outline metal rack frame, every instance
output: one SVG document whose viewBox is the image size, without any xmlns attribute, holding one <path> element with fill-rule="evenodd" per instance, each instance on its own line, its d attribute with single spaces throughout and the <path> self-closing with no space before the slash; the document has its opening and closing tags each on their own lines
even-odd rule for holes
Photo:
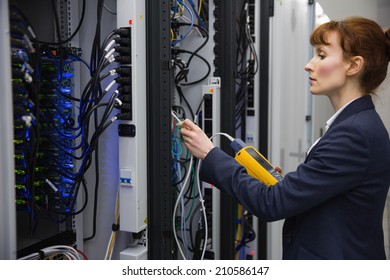
<svg viewBox="0 0 390 280">
<path fill-rule="evenodd" d="M 0 113 L 0 129 L 1 133 L 0 142 L 0 179 L 1 177 L 0 186 L 0 237 L 0 259 L 16 259 L 16 219 L 15 196 L 15 176 L 13 171 L 15 171 L 13 155 L 14 148 L 13 143 L 13 127 L 8 124 L 13 123 L 11 74 L 10 43 L 8 5 L 8 1 L 0 1 L 0 60 L 2 63 L 2 67 L 0 67 L 0 83 L 3 90 Z"/>
</svg>

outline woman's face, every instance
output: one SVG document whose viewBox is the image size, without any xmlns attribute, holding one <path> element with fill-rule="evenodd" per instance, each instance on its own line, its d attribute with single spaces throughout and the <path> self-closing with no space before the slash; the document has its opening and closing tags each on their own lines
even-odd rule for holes
<svg viewBox="0 0 390 280">
<path fill-rule="evenodd" d="M 335 32 L 329 32 L 327 36 L 328 45 L 319 45 L 315 46 L 315 55 L 304 68 L 309 73 L 310 85 L 310 90 L 313 95 L 322 95 L 331 96 L 340 92 L 341 88 L 345 85 L 346 79 L 346 73 L 348 66 L 344 59 L 342 50 L 339 41 L 339 35 Z"/>
</svg>

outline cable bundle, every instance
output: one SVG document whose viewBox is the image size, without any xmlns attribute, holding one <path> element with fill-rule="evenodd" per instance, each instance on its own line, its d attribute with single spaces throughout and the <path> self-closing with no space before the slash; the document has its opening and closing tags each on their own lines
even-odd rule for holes
<svg viewBox="0 0 390 280">
<path fill-rule="evenodd" d="M 184 102 L 185 108 L 181 104 L 172 106 L 173 123 L 172 128 L 172 155 L 173 159 L 172 172 L 172 186 L 175 188 L 177 196 L 172 218 L 174 235 L 180 254 L 183 259 L 203 259 L 206 253 L 206 249 L 208 245 L 208 224 L 207 212 L 210 216 L 211 211 L 206 211 L 201 184 L 197 176 L 197 172 L 200 162 L 189 154 L 183 145 L 179 129 L 176 125 L 180 120 L 175 113 L 180 113 L 184 120 L 186 116 L 186 110 L 188 109 L 190 118 L 194 119 L 198 118 L 203 100 L 200 103 L 195 113 L 185 96 L 185 87 L 193 86 L 202 82 L 209 76 L 211 69 L 209 62 L 203 57 L 199 53 L 207 44 L 209 40 L 208 27 L 208 1 L 198 1 L 198 7 L 195 7 L 194 1 L 190 0 L 187 1 L 177 0 L 172 2 L 171 11 L 171 36 L 172 56 L 175 69 L 175 76 L 174 80 L 177 93 L 180 99 L 180 103 Z M 206 67 L 205 73 L 200 77 L 193 78 L 191 74 L 194 58 L 200 59 Z M 198 34 L 202 42 L 193 52 L 184 48 L 183 43 L 194 34 Z"/>
<path fill-rule="evenodd" d="M 95 235 L 96 208 L 99 180 L 98 145 L 100 137 L 112 123 L 119 119 L 131 120 L 131 70 L 128 63 L 131 58 L 131 39 L 130 29 L 115 29 L 100 45 L 100 22 L 104 1 L 97 1 L 98 20 L 90 64 L 81 59 L 81 49 L 67 46 L 81 28 L 85 12 L 85 0 L 84 0 L 80 21 L 75 31 L 67 38 L 61 38 L 61 27 L 57 11 L 56 1 L 52 1 L 57 37 L 57 42 L 45 42 L 36 37 L 34 29 L 21 9 L 14 3 L 10 2 L 13 98 L 14 102 L 15 160 L 16 191 L 17 195 L 16 203 L 19 211 L 29 212 L 32 234 L 36 228 L 37 216 L 42 216 L 56 223 L 61 223 L 73 216 L 83 212 L 89 200 L 85 178 L 85 174 L 95 160 L 96 169 L 94 231 L 90 239 Z M 74 96 L 74 63 L 81 63 L 87 67 L 91 77 L 78 98 Z M 76 204 L 81 187 L 84 192 L 84 200 L 80 205 Z M 109 83 L 105 88 L 101 85 Z"/>
<path fill-rule="evenodd" d="M 79 250 L 77 250 L 71 246 L 62 245 L 58 245 L 56 246 L 52 246 L 41 249 L 40 251 L 23 257 L 18 259 L 19 260 L 79 260 L 88 259 L 87 257 L 84 253 Z"/>
</svg>

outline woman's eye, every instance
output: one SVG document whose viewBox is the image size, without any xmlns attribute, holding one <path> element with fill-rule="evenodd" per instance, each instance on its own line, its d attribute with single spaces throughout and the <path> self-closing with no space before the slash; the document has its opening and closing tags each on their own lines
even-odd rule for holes
<svg viewBox="0 0 390 280">
<path fill-rule="evenodd" d="M 318 56 L 321 60 L 325 58 L 325 55 L 321 54 L 318 55 Z"/>
</svg>

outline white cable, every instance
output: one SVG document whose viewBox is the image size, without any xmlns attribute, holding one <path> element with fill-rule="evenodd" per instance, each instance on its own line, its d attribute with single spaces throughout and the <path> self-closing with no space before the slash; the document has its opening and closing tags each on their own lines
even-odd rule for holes
<svg viewBox="0 0 390 280">
<path fill-rule="evenodd" d="M 26 126 L 29 127 L 31 127 L 32 123 L 32 119 L 33 119 L 31 115 L 24 115 L 23 117 L 22 115 L 22 120 L 24 121 Z"/>
<path fill-rule="evenodd" d="M 186 223 L 185 212 L 185 205 L 184 196 L 185 195 L 181 196 L 181 219 L 180 224 L 182 235 L 182 241 L 185 246 L 186 250 L 185 251 L 186 256 L 188 256 L 188 245 L 187 236 L 185 228 Z M 182 174 L 181 173 L 181 167 L 179 161 L 177 161 L 178 168 L 177 173 L 178 178 L 181 178 Z M 179 183 L 180 189 L 185 188 L 185 183 Z M 171 111 L 174 116 L 177 116 L 172 112 L 174 111 Z"/>
<path fill-rule="evenodd" d="M 123 103 L 119 98 L 115 98 L 115 99 L 119 105 L 120 107 Z"/>
<path fill-rule="evenodd" d="M 184 260 L 186 260 L 186 257 L 185 257 L 179 242 L 176 231 L 176 225 L 175 221 L 176 213 L 179 201 L 180 201 L 183 194 L 191 173 L 192 172 L 187 172 L 187 174 L 181 190 L 179 194 L 174 207 L 173 216 L 173 231 L 176 242 L 180 252 Z M 193 162 L 193 155 L 191 155 L 190 158 L 190 162 L 188 170 L 191 170 Z"/>
<path fill-rule="evenodd" d="M 108 44 L 104 50 L 104 51 L 108 52 L 111 47 L 115 44 L 115 40 L 113 40 L 115 39 L 111 40 L 109 44 Z"/>
<path fill-rule="evenodd" d="M 64 245 L 57 245 L 53 246 L 47 247 L 41 250 L 47 258 L 52 257 L 59 254 L 63 255 L 70 259 L 75 260 L 80 260 L 81 258 L 79 253 L 73 247 Z M 40 258 L 40 254 L 38 253 L 33 253 L 31 254 L 18 259 L 21 260 L 39 260 Z"/>
<path fill-rule="evenodd" d="M 51 246 L 44 249 L 42 250 L 45 252 L 47 251 L 52 253 L 61 252 L 59 253 L 67 252 L 71 255 L 73 259 L 80 259 L 79 253 L 72 247 L 71 246 L 61 245 L 54 245 L 56 246 Z"/>
<path fill-rule="evenodd" d="M 115 242 L 115 237 L 114 231 L 111 231 L 111 233 L 108 244 L 107 245 L 105 256 L 105 260 L 111 260 L 112 254 L 113 254 L 113 250 Z M 119 186 L 118 186 L 116 194 L 115 212 L 116 212 L 117 206 L 117 205 L 119 202 L 119 195 L 120 189 L 119 191 Z M 115 213 L 115 217 L 114 222 L 116 222 L 116 217 L 117 213 Z M 110 250 L 111 248 L 111 252 Z"/>
<path fill-rule="evenodd" d="M 210 137 L 210 140 L 212 140 L 215 136 L 220 135 L 227 137 L 229 140 L 233 142 L 235 139 L 233 137 L 226 133 L 220 132 L 218 133 L 217 133 Z"/>
<path fill-rule="evenodd" d="M 33 81 L 33 79 L 31 75 L 27 72 L 25 72 L 24 75 L 24 77 L 23 77 L 26 82 L 28 83 L 32 83 Z"/>
<path fill-rule="evenodd" d="M 202 260 L 204 259 L 204 255 L 207 248 L 208 231 L 207 216 L 201 189 L 200 183 L 199 176 L 201 161 L 200 161 L 197 167 L 197 183 L 199 198 L 201 205 L 204 219 L 205 223 L 205 237 L 204 244 L 202 252 L 201 259 Z M 173 218 L 173 231 L 176 243 L 181 254 L 184 260 L 186 260 L 185 256 L 179 242 L 176 231 L 176 213 L 178 206 L 179 202 L 181 199 L 188 181 L 191 172 L 187 172 L 186 178 L 183 183 L 183 186 L 177 198 L 174 208 L 173 215 L 172 220 Z M 219 132 L 210 137 L 211 141 L 215 136 L 220 135 L 227 137 L 230 141 L 234 141 L 233 137 L 226 133 Z M 192 170 L 193 160 L 193 155 L 191 154 L 190 158 L 190 162 L 188 170 Z M 171 112 L 172 116 L 180 122 L 181 122 L 172 110 Z M 196 123 L 197 119 L 197 114 L 193 122 Z M 184 237 L 183 240 L 184 243 Z"/>
<path fill-rule="evenodd" d="M 181 216 L 180 227 L 182 234 L 182 241 L 185 246 L 186 250 L 186 256 L 184 256 L 184 254 L 181 249 L 180 245 L 177 241 L 178 248 L 179 247 L 183 257 L 185 260 L 187 255 L 188 257 L 188 248 L 187 244 L 188 244 L 185 226 L 186 225 L 185 218 L 186 220 L 185 213 L 185 206 L 184 197 L 181 192 L 185 189 L 187 182 L 186 180 L 185 182 L 180 184 L 181 188 L 181 191 L 177 199 L 181 201 Z M 177 116 L 173 110 L 171 110 L 171 114 L 175 119 L 179 124 L 181 121 Z M 180 165 L 179 163 L 178 173 L 178 177 L 181 178 L 181 172 Z M 174 224 L 174 231 L 176 234 L 175 226 Z M 190 165 L 190 169 L 192 167 L 191 163 Z M 175 214 L 174 216 L 174 221 L 175 219 Z"/>
<path fill-rule="evenodd" d="M 54 184 L 48 179 L 45 180 L 48 185 L 55 191 L 53 192 L 58 192 L 58 188 L 56 188 Z"/>
<path fill-rule="evenodd" d="M 116 84 L 116 81 L 114 80 L 112 81 L 111 81 L 109 85 L 106 87 L 104 91 L 107 92 L 109 91 L 112 86 Z"/>
<path fill-rule="evenodd" d="M 115 49 L 111 49 L 105 56 L 105 57 L 108 61 L 111 55 L 112 56 L 115 51 Z"/>
<path fill-rule="evenodd" d="M 37 38 L 36 37 L 36 36 L 31 26 L 28 26 L 27 28 L 29 32 L 33 39 Z"/>
<path fill-rule="evenodd" d="M 17 259 L 20 260 L 38 260 L 39 258 L 39 254 L 37 253 L 33 253 L 31 254 Z"/>
<path fill-rule="evenodd" d="M 108 58 L 107 58 L 109 62 L 110 63 L 111 63 L 115 61 L 116 61 L 115 57 L 113 54 Z"/>
<path fill-rule="evenodd" d="M 186 214 L 185 203 L 185 195 L 182 195 L 180 200 L 181 202 L 181 217 L 180 224 L 182 236 L 182 241 L 184 246 L 186 258 L 188 257 L 188 246 L 186 230 L 185 225 Z M 181 187 L 184 188 L 185 184 Z"/>
<path fill-rule="evenodd" d="M 27 45 L 30 52 L 33 53 L 35 52 L 35 50 L 31 41 L 27 35 L 25 33 L 23 36 L 23 39 Z"/>
<path fill-rule="evenodd" d="M 204 200 L 202 194 L 202 193 L 199 176 L 201 161 L 199 161 L 197 168 L 197 174 L 196 172 L 197 178 L 197 184 L 198 188 L 199 198 L 201 205 L 204 219 L 205 223 L 205 233 L 204 246 L 202 251 L 201 260 L 203 260 L 205 252 L 207 247 L 208 233 L 208 227 L 206 211 L 204 204 Z"/>
<path fill-rule="evenodd" d="M 111 233 L 108 244 L 107 245 L 105 256 L 105 258 L 103 259 L 107 260 L 111 259 L 111 255 L 112 253 L 109 254 L 109 250 L 112 242 L 113 236 L 113 232 L 111 232 Z M 109 256 L 110 254 L 110 258 Z"/>
<path fill-rule="evenodd" d="M 203 215 L 205 223 L 205 233 L 204 246 L 202 251 L 201 260 L 205 259 L 204 258 L 204 255 L 207 247 L 208 233 L 208 227 L 206 210 L 204 205 L 204 201 L 200 184 L 200 178 L 199 173 L 200 171 L 201 161 L 200 159 L 197 168 L 197 174 L 196 172 L 197 178 L 197 183 L 199 196 L 199 200 L 201 204 Z M 196 115 L 194 121 L 194 123 L 196 123 L 198 118 L 198 115 Z M 213 137 L 213 136 L 209 139 L 211 140 Z"/>
<path fill-rule="evenodd" d="M 197 174 L 196 172 L 197 178 L 197 182 L 199 195 L 199 199 L 201 203 L 202 210 L 205 223 L 205 235 L 204 244 L 201 257 L 201 260 L 203 260 L 205 252 L 207 247 L 208 233 L 208 227 L 206 210 L 204 204 L 203 195 L 202 197 L 202 192 L 200 184 L 200 175 L 199 177 L 201 162 L 200 160 L 199 163 L 197 167 Z M 212 140 L 215 136 L 220 135 L 227 137 L 229 140 L 234 141 L 234 138 L 229 135 L 230 134 L 219 132 L 221 133 L 217 133 L 210 137 L 210 140 Z"/>
<path fill-rule="evenodd" d="M 171 110 L 171 114 L 180 124 L 181 121 L 174 112 L 174 111 Z"/>
</svg>

